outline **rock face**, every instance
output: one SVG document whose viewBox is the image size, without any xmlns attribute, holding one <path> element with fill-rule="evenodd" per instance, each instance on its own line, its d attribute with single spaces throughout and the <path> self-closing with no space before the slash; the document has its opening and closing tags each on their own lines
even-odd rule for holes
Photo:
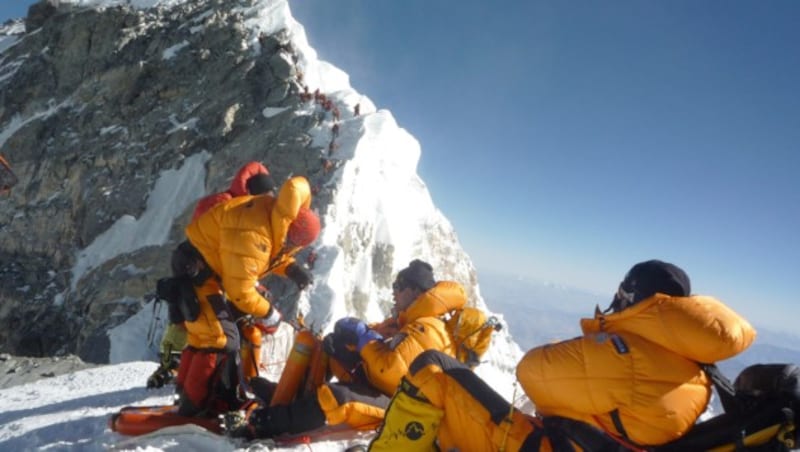
<svg viewBox="0 0 800 452">
<path fill-rule="evenodd" d="M 58 357 L 32 358 L 28 357 L 16 357 L 6 354 L 0 354 L 0 388 L 6 388 L 35 381 L 44 378 L 49 378 L 60 375 L 70 373 L 93 366 L 84 362 L 77 357 L 73 355 Z"/>
<path fill-rule="evenodd" d="M 281 32 L 256 39 L 242 26 L 243 18 L 233 7 L 238 1 L 189 1 L 170 10 L 139 10 L 116 6 L 99 11 L 46 0 L 32 6 L 24 31 L 0 56 L 0 145 L 21 182 L 0 205 L 0 350 L 33 357 L 74 352 L 90 362 L 107 360 L 105 331 L 141 308 L 141 297 L 152 289 L 157 278 L 168 273 L 168 253 L 180 239 L 191 209 L 180 205 L 168 245 L 145 248 L 113 258 L 75 280 L 71 272 L 78 254 L 122 216 L 140 217 L 159 173 L 180 166 L 188 156 L 208 152 L 207 192 L 227 187 L 228 179 L 246 160 L 266 161 L 277 181 L 291 174 L 305 174 L 318 186 L 325 180 L 319 149 L 312 149 L 307 131 L 329 114 L 323 108 L 305 115 L 280 114 L 267 118 L 261 111 L 268 107 L 295 109 L 301 88 L 292 47 Z M 315 207 L 325 210 L 325 193 L 319 193 Z"/>
<path fill-rule="evenodd" d="M 97 9 L 51 0 L 42 0 L 31 8 L 27 20 L 8 23 L 0 28 L 0 150 L 11 163 L 20 181 L 8 197 L 0 197 L 0 352 L 29 356 L 76 355 L 88 363 L 108 363 L 111 345 L 108 332 L 140 314 L 158 278 L 169 274 L 169 253 L 181 241 L 196 198 L 225 189 L 238 167 L 252 159 L 266 163 L 277 182 L 296 174 L 308 177 L 314 192 L 313 206 L 323 218 L 328 249 L 316 262 L 316 274 L 342 283 L 342 275 L 359 275 L 348 287 L 316 288 L 326 310 L 305 318 L 321 326 L 342 315 L 379 316 L 391 307 L 374 299 L 390 300 L 393 273 L 413 257 L 429 258 L 440 278 L 462 282 L 473 304 L 481 303 L 474 267 L 459 245 L 451 226 L 435 207 L 415 170 L 420 147 L 414 138 L 395 126 L 390 114 L 365 105 L 341 87 L 326 93 L 308 85 L 318 74 L 304 66 L 313 50 L 292 35 L 294 28 L 257 28 L 252 23 L 276 18 L 262 13 L 288 7 L 285 0 L 190 0 L 177 5 L 140 10 L 118 5 Z M 280 278 L 273 278 L 269 288 L 278 295 L 284 316 L 296 308 L 297 293 Z M 390 178 L 403 195 L 387 202 L 371 192 L 378 177 Z M 390 124 L 397 130 L 381 141 L 368 131 L 368 124 Z M 333 142 L 340 135 L 368 137 L 345 152 Z M 398 219 L 410 218 L 412 213 L 418 231 L 398 231 Z M 407 151 L 387 156 L 381 153 L 399 141 L 409 144 Z M 376 206 L 366 219 L 353 206 Z M 514 356 L 499 356 L 494 360 L 507 366 L 516 361 Z M 377 170 L 371 164 L 381 158 L 391 163 Z M 163 225 L 157 235 L 141 223 Z M 165 197 L 165 181 L 178 181 Z M 390 204 L 405 208 L 385 216 Z M 384 238 L 404 236 L 402 244 Z M 349 128 L 338 129 L 340 115 Z"/>
</svg>

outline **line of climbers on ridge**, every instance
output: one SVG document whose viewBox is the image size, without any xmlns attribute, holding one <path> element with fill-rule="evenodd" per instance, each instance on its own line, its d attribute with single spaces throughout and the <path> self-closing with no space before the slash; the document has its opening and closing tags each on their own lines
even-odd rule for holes
<svg viewBox="0 0 800 452">
<path fill-rule="evenodd" d="M 417 258 L 398 272 L 391 287 L 394 303 L 390 317 L 374 325 L 352 317 L 337 320 L 330 335 L 303 343 L 300 330 L 281 379 L 275 383 L 258 376 L 257 346 L 262 338 L 248 335 L 242 324 L 269 333 L 282 318 L 264 292 L 258 290 L 260 279 L 271 273 L 288 276 L 302 289 L 312 282 L 312 275 L 291 256 L 315 241 L 322 225 L 310 209 L 311 193 L 307 180 L 296 176 L 285 182 L 277 193 L 254 196 L 250 186 L 207 210 L 186 227 L 187 240 L 174 251 L 172 284 L 162 292 L 176 300 L 173 321 L 185 324 L 188 344 L 181 357 L 176 385 L 180 414 L 191 416 L 223 416 L 227 435 L 249 438 L 271 438 L 311 431 L 326 425 L 344 424 L 357 429 L 379 429 L 370 450 L 703 450 L 733 441 L 741 449 L 765 443 L 777 450 L 789 450 L 797 439 L 793 422 L 772 415 L 798 409 L 800 370 L 793 366 L 746 369 L 731 390 L 713 363 L 738 355 L 753 343 L 756 332 L 746 320 L 714 297 L 691 294 L 689 275 L 675 265 L 654 259 L 636 264 L 627 272 L 608 308 L 581 322 L 583 336 L 530 349 L 518 364 L 516 376 L 537 413 L 523 414 L 472 372 L 490 345 L 494 323 L 480 310 L 467 307 L 464 288 L 455 281 L 436 281 L 431 265 Z M 740 408 L 715 423 L 697 422 L 709 404 L 714 387 L 723 401 L 736 399 Z M 769 419 L 769 431 L 752 440 L 750 432 Z M 303 362 L 299 372 L 288 372 L 294 361 Z"/>
</svg>

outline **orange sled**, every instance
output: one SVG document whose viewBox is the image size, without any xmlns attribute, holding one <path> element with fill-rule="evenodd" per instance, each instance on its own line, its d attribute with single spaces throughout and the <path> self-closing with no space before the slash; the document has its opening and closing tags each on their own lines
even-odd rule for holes
<svg viewBox="0 0 800 452">
<path fill-rule="evenodd" d="M 220 422 L 217 418 L 195 417 L 182 416 L 177 414 L 178 409 L 177 405 L 160 405 L 158 406 L 131 406 L 125 407 L 111 417 L 109 424 L 111 430 L 124 435 L 135 436 L 147 434 L 165 427 L 190 424 L 197 425 L 219 435 L 222 431 Z"/>
</svg>

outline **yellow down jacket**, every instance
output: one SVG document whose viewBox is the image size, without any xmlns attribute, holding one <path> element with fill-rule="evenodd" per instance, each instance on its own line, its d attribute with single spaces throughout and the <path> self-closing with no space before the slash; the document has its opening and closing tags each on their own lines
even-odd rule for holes
<svg viewBox="0 0 800 452">
<path fill-rule="evenodd" d="M 256 289 L 257 281 L 270 273 L 284 274 L 284 270 L 293 260 L 292 255 L 300 249 L 285 250 L 284 244 L 289 227 L 301 207 L 310 208 L 311 192 L 308 181 L 302 177 L 294 177 L 285 182 L 275 199 L 269 195 L 237 197 L 213 207 L 190 224 L 185 230 L 188 240 L 202 255 L 207 264 L 218 278 L 228 300 L 241 312 L 262 318 L 269 312 L 270 304 Z M 220 337 L 221 331 L 213 309 L 203 294 L 198 293 L 202 313 L 195 322 L 187 322 L 190 345 L 200 348 L 224 346 L 224 336 Z"/>
<path fill-rule="evenodd" d="M 716 299 L 705 296 L 675 297 L 660 293 L 618 313 L 603 315 L 598 312 L 593 319 L 582 319 L 581 324 L 584 335 L 574 339 L 531 349 L 517 366 L 517 379 L 542 416 L 560 416 L 586 422 L 614 435 L 626 438 L 639 445 L 659 445 L 673 440 L 685 434 L 705 409 L 710 398 L 712 383 L 697 363 L 710 363 L 732 357 L 749 347 L 755 337 L 755 331 L 746 320 Z"/>
<path fill-rule="evenodd" d="M 374 341 L 368 344 L 360 351 L 369 383 L 387 395 L 393 394 L 403 376 L 407 373 L 410 364 L 421 352 L 432 349 L 441 351 L 451 356 L 455 356 L 455 346 L 445 326 L 445 322 L 438 317 L 452 310 L 463 307 L 466 303 L 466 295 L 462 286 L 458 283 L 450 281 L 440 281 L 434 287 L 420 295 L 407 309 L 399 314 L 398 323 L 401 329 L 388 342 Z"/>
</svg>

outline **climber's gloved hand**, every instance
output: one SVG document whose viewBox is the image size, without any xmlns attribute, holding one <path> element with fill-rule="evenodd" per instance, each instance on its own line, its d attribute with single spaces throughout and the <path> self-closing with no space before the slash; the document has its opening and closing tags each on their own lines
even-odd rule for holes
<svg viewBox="0 0 800 452">
<path fill-rule="evenodd" d="M 285 269 L 286 276 L 296 284 L 299 290 L 303 290 L 309 285 L 313 283 L 313 274 L 305 266 L 297 263 L 292 263 Z"/>
<path fill-rule="evenodd" d="M 255 318 L 254 325 L 265 334 L 274 334 L 277 330 L 282 319 L 281 314 L 274 307 L 270 307 L 270 310 L 265 317 L 256 319 Z"/>
<path fill-rule="evenodd" d="M 365 322 L 357 318 L 351 317 L 347 317 L 337 321 L 334 327 L 334 335 L 342 342 L 355 345 L 356 351 L 360 353 L 364 346 L 373 341 L 384 339 L 381 335 L 367 326 Z"/>
</svg>

